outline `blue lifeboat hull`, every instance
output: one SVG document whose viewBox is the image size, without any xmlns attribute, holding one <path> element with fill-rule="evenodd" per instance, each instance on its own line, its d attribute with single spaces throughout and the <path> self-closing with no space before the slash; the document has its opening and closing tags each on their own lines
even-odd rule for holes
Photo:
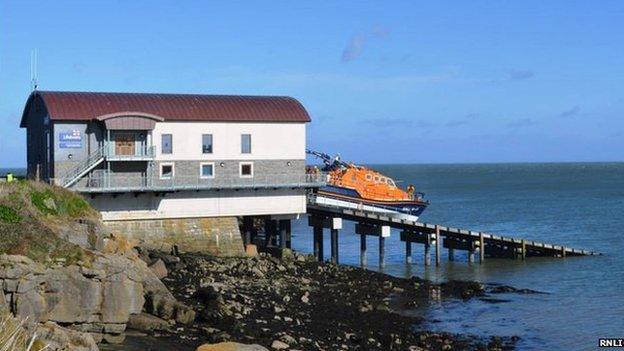
<svg viewBox="0 0 624 351">
<path fill-rule="evenodd" d="M 358 205 L 365 206 L 368 208 L 377 208 L 383 212 L 394 212 L 407 215 L 411 217 L 419 217 L 428 205 L 427 202 L 416 200 L 392 201 L 374 200 L 362 198 L 356 190 L 347 188 L 328 185 L 318 189 L 318 196 L 324 197 Z"/>
</svg>

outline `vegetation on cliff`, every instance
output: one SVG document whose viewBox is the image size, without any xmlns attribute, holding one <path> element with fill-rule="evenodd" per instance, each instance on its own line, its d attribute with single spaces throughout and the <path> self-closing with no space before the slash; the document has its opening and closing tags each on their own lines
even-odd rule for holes
<svg viewBox="0 0 624 351">
<path fill-rule="evenodd" d="M 88 260 L 88 256 L 82 248 L 62 238 L 61 232 L 79 222 L 95 222 L 99 219 L 99 215 L 81 196 L 62 188 L 38 182 L 26 181 L 17 181 L 8 183 L 0 183 L 0 253 L 23 255 L 42 263 L 58 260 L 62 260 L 70 264 L 75 262 Z"/>
</svg>

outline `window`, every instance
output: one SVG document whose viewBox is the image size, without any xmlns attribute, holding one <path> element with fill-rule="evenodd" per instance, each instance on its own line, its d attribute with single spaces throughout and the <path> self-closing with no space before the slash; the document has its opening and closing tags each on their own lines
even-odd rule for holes
<svg viewBox="0 0 624 351">
<path fill-rule="evenodd" d="M 246 178 L 250 178 L 253 177 L 253 163 L 252 163 L 246 162 L 248 163 L 240 163 L 240 177 Z"/>
<path fill-rule="evenodd" d="M 214 163 L 201 163 L 200 166 L 200 177 L 203 178 L 214 178 Z"/>
<path fill-rule="evenodd" d="M 202 137 L 202 153 L 205 154 L 211 154 L 213 151 L 213 138 L 212 134 L 203 134 Z"/>
<path fill-rule="evenodd" d="M 163 179 L 170 179 L 174 177 L 174 164 L 172 163 L 161 163 L 160 166 L 160 178 Z"/>
<path fill-rule="evenodd" d="M 162 154 L 172 154 L 172 134 L 162 134 L 161 137 L 162 137 L 161 144 L 161 150 Z"/>
<path fill-rule="evenodd" d="M 241 153 L 246 154 L 252 153 L 251 152 L 251 134 L 242 134 L 241 137 Z"/>
</svg>

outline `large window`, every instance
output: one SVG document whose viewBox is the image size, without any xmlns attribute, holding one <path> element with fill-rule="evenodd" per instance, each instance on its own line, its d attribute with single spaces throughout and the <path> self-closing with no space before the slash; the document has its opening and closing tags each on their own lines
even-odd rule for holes
<svg viewBox="0 0 624 351">
<path fill-rule="evenodd" d="M 213 135 L 211 134 L 203 134 L 202 137 L 202 153 L 206 154 L 210 154 L 213 153 Z"/>
<path fill-rule="evenodd" d="M 172 134 L 162 134 L 161 145 L 161 150 L 162 154 L 172 154 Z"/>
<path fill-rule="evenodd" d="M 253 177 L 253 163 L 249 162 L 241 162 L 240 165 L 240 177 L 245 178 L 249 178 Z"/>
<path fill-rule="evenodd" d="M 160 178 L 163 179 L 170 179 L 174 177 L 174 164 L 172 163 L 161 163 L 160 166 Z"/>
<path fill-rule="evenodd" d="M 201 163 L 200 166 L 200 177 L 203 178 L 214 178 L 215 174 L 214 173 L 214 163 Z"/>
<path fill-rule="evenodd" d="M 246 154 L 252 153 L 251 152 L 251 134 L 242 134 L 241 137 L 241 153 Z"/>
</svg>

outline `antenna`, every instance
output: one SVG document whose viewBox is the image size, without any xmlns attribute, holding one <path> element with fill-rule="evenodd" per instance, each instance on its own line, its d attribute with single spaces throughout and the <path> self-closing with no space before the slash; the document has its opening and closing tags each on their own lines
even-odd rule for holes
<svg viewBox="0 0 624 351">
<path fill-rule="evenodd" d="M 37 71 L 38 67 L 37 60 L 37 49 L 33 49 L 31 52 L 31 90 L 33 91 L 37 90 L 38 85 L 37 78 Z"/>
</svg>

